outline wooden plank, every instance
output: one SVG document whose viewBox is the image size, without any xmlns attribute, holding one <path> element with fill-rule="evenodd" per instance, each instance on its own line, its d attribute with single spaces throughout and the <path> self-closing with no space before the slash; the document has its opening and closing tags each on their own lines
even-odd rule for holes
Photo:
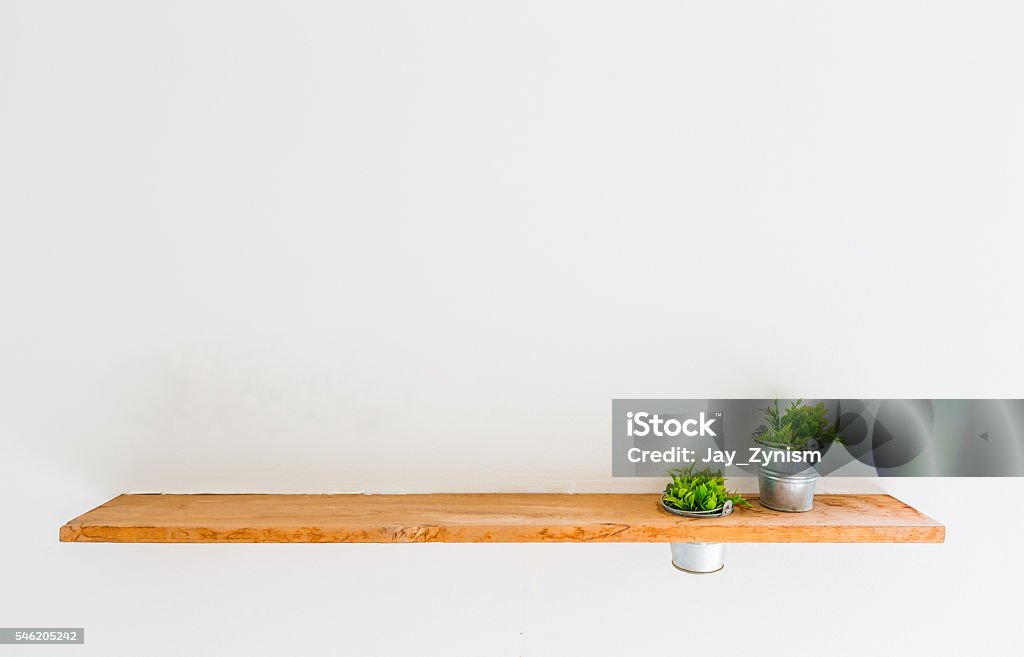
<svg viewBox="0 0 1024 657">
<path fill-rule="evenodd" d="M 835 543 L 884 542 L 942 543 L 945 535 L 944 526 L 889 495 L 817 495 L 813 511 L 805 513 L 783 513 L 764 509 L 752 498 L 753 508 L 738 508 L 730 517 L 715 519 L 687 519 L 667 513 L 659 507 L 657 494 L 436 494 L 414 495 L 334 495 L 214 494 L 177 495 L 142 494 L 120 496 L 62 526 L 59 539 L 72 542 L 209 543 L 289 542 L 300 543 L 533 542 L 660 542 L 683 541 L 728 542 L 824 542 Z"/>
</svg>

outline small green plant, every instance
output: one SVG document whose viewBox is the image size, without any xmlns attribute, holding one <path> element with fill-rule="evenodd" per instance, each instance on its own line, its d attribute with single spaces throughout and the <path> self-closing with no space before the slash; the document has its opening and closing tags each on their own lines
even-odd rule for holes
<svg viewBox="0 0 1024 657">
<path fill-rule="evenodd" d="M 802 405 L 803 400 L 799 399 L 789 404 L 783 413 L 780 409 L 779 399 L 775 399 L 774 405 L 760 410 L 769 424 L 758 427 L 753 436 L 758 442 L 790 448 L 811 448 L 815 447 L 823 449 L 834 442 L 842 442 L 838 429 L 838 415 L 834 424 L 830 424 L 827 417 L 828 412 L 823 401 L 814 406 Z"/>
<path fill-rule="evenodd" d="M 666 487 L 662 498 L 666 506 L 685 511 L 712 511 L 722 506 L 726 500 L 731 500 L 734 506 L 750 506 L 749 502 L 738 493 L 730 493 L 726 490 L 724 478 L 721 471 L 712 471 L 709 467 L 694 473 L 694 464 L 685 468 L 668 470 L 672 480 Z"/>
</svg>

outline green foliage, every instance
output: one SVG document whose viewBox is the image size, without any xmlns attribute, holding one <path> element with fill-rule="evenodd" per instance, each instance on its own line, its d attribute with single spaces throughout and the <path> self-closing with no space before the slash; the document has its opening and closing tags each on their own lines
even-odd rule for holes
<svg viewBox="0 0 1024 657">
<path fill-rule="evenodd" d="M 712 511 L 722 506 L 726 500 L 731 500 L 735 506 L 743 505 L 750 506 L 749 502 L 737 493 L 730 493 L 726 490 L 724 478 L 721 471 L 712 471 L 709 467 L 694 473 L 694 464 L 682 469 L 669 470 L 672 481 L 667 485 L 662 499 L 667 506 L 685 511 Z"/>
<path fill-rule="evenodd" d="M 771 407 L 760 409 L 769 424 L 760 426 L 753 434 L 754 439 L 762 443 L 790 448 L 803 448 L 814 447 L 809 441 L 815 441 L 818 447 L 822 449 L 834 442 L 842 442 L 838 430 L 838 415 L 834 424 L 830 424 L 827 417 L 828 412 L 823 401 L 814 406 L 802 405 L 802 398 L 790 403 L 782 413 L 777 398 Z"/>
</svg>

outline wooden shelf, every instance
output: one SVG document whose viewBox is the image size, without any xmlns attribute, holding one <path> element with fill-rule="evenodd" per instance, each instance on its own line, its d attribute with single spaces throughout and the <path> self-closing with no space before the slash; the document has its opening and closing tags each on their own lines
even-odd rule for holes
<svg viewBox="0 0 1024 657">
<path fill-rule="evenodd" d="M 418 495 L 216 495 L 212 494 L 180 495 L 122 495 L 68 522 L 60 530 L 61 542 L 174 543 L 241 543 L 264 542 L 315 543 L 514 542 L 678 542 L 943 543 L 945 527 L 889 495 L 817 495 L 813 511 L 805 513 L 782 513 L 764 509 L 752 498 L 753 508 L 739 508 L 730 516 L 718 519 L 687 519 L 662 511 L 657 494 L 440 494 Z"/>
</svg>

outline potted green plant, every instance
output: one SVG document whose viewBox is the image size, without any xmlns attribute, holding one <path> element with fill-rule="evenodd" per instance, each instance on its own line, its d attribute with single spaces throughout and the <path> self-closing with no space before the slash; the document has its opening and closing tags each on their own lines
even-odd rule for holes
<svg viewBox="0 0 1024 657">
<path fill-rule="evenodd" d="M 770 509 L 788 512 L 803 512 L 811 510 L 816 482 L 819 474 L 814 467 L 831 444 L 841 441 L 838 430 L 838 416 L 833 424 L 828 421 L 828 411 L 823 402 L 813 405 L 804 405 L 802 399 L 791 402 L 783 411 L 777 398 L 772 405 L 761 410 L 767 423 L 757 428 L 752 437 L 761 450 L 758 460 L 758 482 L 761 505 Z"/>
<path fill-rule="evenodd" d="M 695 472 L 694 464 L 685 468 L 669 470 L 671 480 L 667 485 L 660 501 L 662 508 L 669 513 L 692 518 L 719 518 L 731 514 L 735 505 L 751 506 L 740 493 L 728 491 L 721 471 L 712 471 L 709 467 Z M 720 571 L 724 566 L 725 543 L 687 542 L 672 542 L 671 549 L 673 566 L 682 571 L 692 573 L 710 573 Z"/>
</svg>

